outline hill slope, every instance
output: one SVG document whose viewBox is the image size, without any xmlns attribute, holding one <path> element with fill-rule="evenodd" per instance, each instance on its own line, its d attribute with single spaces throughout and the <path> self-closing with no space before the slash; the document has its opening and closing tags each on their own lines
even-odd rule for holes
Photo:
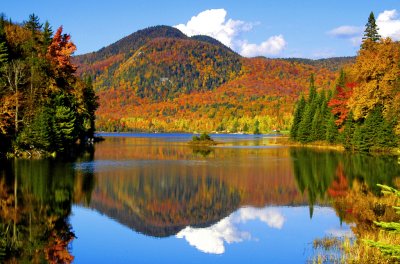
<svg viewBox="0 0 400 264">
<path fill-rule="evenodd" d="M 79 74 L 88 74 L 94 77 L 94 86 L 100 98 L 100 107 L 97 112 L 97 126 L 98 130 L 117 131 L 206 131 L 251 132 L 267 132 L 273 129 L 285 129 L 289 127 L 294 103 L 299 95 L 307 90 L 310 75 L 315 73 L 317 86 L 321 89 L 327 89 L 333 86 L 336 74 L 331 70 L 341 64 L 342 59 L 319 62 L 295 60 L 256 58 L 249 59 L 242 57 L 215 39 L 205 36 L 188 37 L 175 28 L 164 26 L 158 26 L 138 31 L 97 52 L 75 57 L 75 61 L 79 67 Z"/>
</svg>

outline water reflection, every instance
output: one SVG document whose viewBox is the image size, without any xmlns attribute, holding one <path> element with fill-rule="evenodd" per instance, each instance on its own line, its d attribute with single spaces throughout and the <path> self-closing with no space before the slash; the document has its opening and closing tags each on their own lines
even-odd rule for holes
<svg viewBox="0 0 400 264">
<path fill-rule="evenodd" d="M 225 140 L 228 147 L 219 147 L 199 151 L 189 147 L 180 140 L 151 137 L 112 137 L 97 145 L 95 150 L 73 161 L 33 160 L 14 160 L 0 163 L 0 262 L 71 262 L 74 258 L 71 246 L 79 240 L 84 241 L 70 224 L 71 209 L 73 204 L 93 209 L 136 232 L 153 237 L 173 238 L 187 243 L 202 252 L 226 255 L 227 246 L 241 245 L 259 238 L 259 232 L 265 228 L 269 233 L 283 230 L 292 226 L 297 227 L 277 235 L 277 239 L 291 239 L 302 242 L 304 232 L 318 236 L 324 234 L 341 235 L 349 230 L 333 224 L 321 231 L 324 221 L 355 223 L 361 226 L 369 219 L 362 219 L 363 205 L 359 201 L 373 199 L 378 192 L 375 188 L 376 183 L 392 185 L 394 180 L 400 176 L 400 168 L 395 157 L 377 157 L 298 148 L 277 148 L 268 146 L 268 140 L 258 138 L 255 142 L 241 138 L 237 143 L 231 138 Z M 316 223 L 315 207 L 322 213 L 321 206 L 333 206 L 337 217 L 330 208 L 329 219 Z M 310 211 L 308 222 L 294 213 L 299 208 Z M 369 214 L 389 214 L 382 208 L 370 208 Z M 257 230 L 246 228 L 256 222 L 260 224 Z M 273 248 L 268 254 L 274 254 Z M 234 148 L 235 143 L 241 148 Z"/>
<path fill-rule="evenodd" d="M 75 236 L 68 219 L 71 212 L 71 206 L 74 199 L 86 197 L 86 202 L 90 202 L 90 197 L 93 175 L 83 175 L 73 169 L 70 163 L 47 160 L 21 160 L 2 161 L 0 165 L 0 262 L 11 263 L 41 263 L 45 262 L 56 263 L 71 263 L 74 258 L 70 252 L 70 246 Z"/>
<path fill-rule="evenodd" d="M 252 220 L 257 220 L 262 222 L 272 228 L 281 229 L 285 220 L 284 216 L 276 209 L 268 208 L 268 207 L 261 209 L 250 207 L 247 208 L 242 208 L 233 213 L 229 216 L 221 220 L 217 223 L 209 227 L 203 228 L 196 228 L 189 226 L 179 232 L 176 236 L 178 238 L 184 238 L 188 243 L 204 253 L 221 254 L 225 252 L 224 242 L 229 244 L 233 243 L 237 243 L 255 238 L 249 231 L 241 231 L 238 226 Z"/>
</svg>

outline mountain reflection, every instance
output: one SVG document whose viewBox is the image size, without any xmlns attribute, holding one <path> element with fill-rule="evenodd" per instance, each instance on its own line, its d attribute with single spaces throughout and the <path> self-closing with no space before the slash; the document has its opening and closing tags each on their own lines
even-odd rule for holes
<svg viewBox="0 0 400 264">
<path fill-rule="evenodd" d="M 267 207 L 262 209 L 249 207 L 247 208 L 242 208 L 233 213 L 229 216 L 221 220 L 217 223 L 209 227 L 201 228 L 197 228 L 189 226 L 179 232 L 176 236 L 178 238 L 183 238 L 192 246 L 205 253 L 218 254 L 223 254 L 225 251 L 225 247 L 224 242 L 229 244 L 241 242 L 245 240 L 255 239 L 251 233 L 247 231 L 241 231 L 237 225 L 256 220 L 263 222 L 271 228 L 281 229 L 284 223 L 285 219 L 281 213 L 276 209 L 272 209 Z"/>
<path fill-rule="evenodd" d="M 87 153 L 73 162 L 65 162 L 50 160 L 11 160 L 0 163 L 0 262 L 10 263 L 23 262 L 47 262 L 70 263 L 74 258 L 70 253 L 70 244 L 76 238 L 69 223 L 72 204 L 77 204 L 94 209 L 137 232 L 154 237 L 178 236 L 204 253 L 223 254 L 227 244 L 237 243 L 256 238 L 254 234 L 240 228 L 243 223 L 257 221 L 272 229 L 281 229 L 285 224 L 286 218 L 276 209 L 280 206 L 309 206 L 312 218 L 314 205 L 332 205 L 341 220 L 351 223 L 363 224 L 356 212 L 361 211 L 358 197 L 369 191 L 371 198 L 379 191 L 374 187 L 378 183 L 392 185 L 394 179 L 400 176 L 400 168 L 395 157 L 376 157 L 358 154 L 347 154 L 298 148 L 226 148 L 220 147 L 200 152 L 178 142 L 170 142 L 155 138 L 112 138 L 96 145 L 96 151 Z"/>
</svg>

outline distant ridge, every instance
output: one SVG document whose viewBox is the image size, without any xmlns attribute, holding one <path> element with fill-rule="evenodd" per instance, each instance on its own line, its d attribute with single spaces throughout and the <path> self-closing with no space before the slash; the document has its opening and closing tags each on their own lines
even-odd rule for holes
<svg viewBox="0 0 400 264">
<path fill-rule="evenodd" d="M 312 60 L 314 59 L 296 58 L 285 58 L 281 59 L 284 60 L 292 62 L 296 62 L 300 63 L 307 64 L 318 67 L 323 67 L 328 69 L 332 71 L 337 71 L 341 69 L 343 67 L 348 64 L 354 63 L 356 58 L 355 56 L 349 56 L 345 57 L 337 57 L 318 59 Z"/>
</svg>

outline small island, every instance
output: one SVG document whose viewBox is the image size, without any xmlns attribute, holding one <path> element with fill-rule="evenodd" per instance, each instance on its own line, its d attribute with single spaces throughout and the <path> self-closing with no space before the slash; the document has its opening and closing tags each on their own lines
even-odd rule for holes
<svg viewBox="0 0 400 264">
<path fill-rule="evenodd" d="M 203 133 L 199 136 L 195 135 L 193 136 L 191 141 L 187 142 L 191 145 L 194 146 L 212 146 L 217 145 L 217 142 L 212 139 L 207 133 Z"/>
</svg>

